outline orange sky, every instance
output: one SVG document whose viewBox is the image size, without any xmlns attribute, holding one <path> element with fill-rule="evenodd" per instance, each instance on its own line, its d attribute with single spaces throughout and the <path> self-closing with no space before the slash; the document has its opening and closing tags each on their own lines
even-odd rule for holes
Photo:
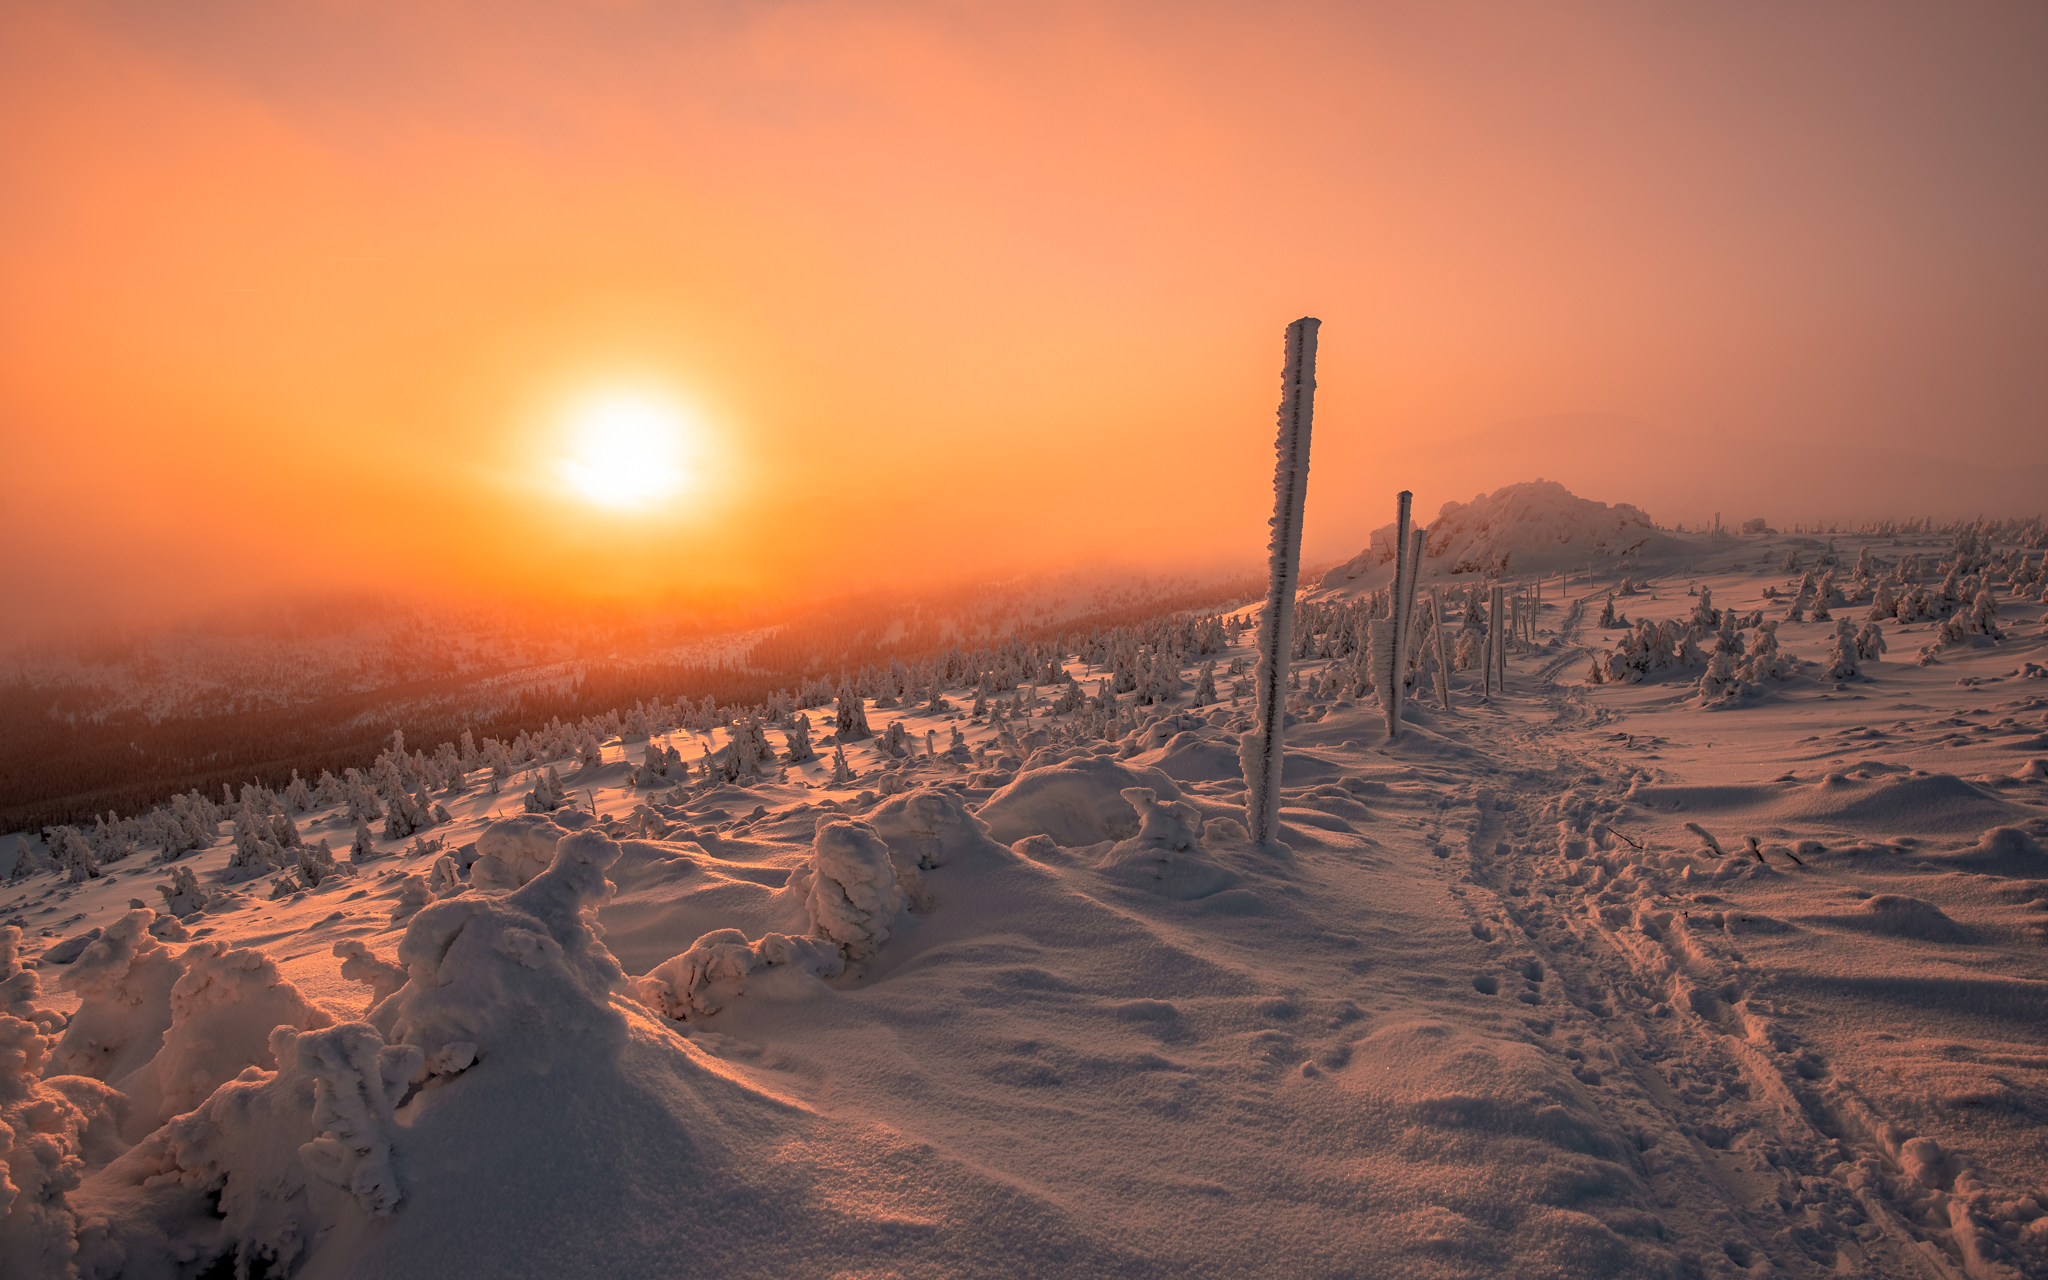
<svg viewBox="0 0 2048 1280">
<path fill-rule="evenodd" d="M 1103 558 L 1162 563 L 1261 554 L 1282 327 L 1298 314 L 1324 319 L 1308 556 L 1350 555 L 1407 485 L 1422 510 L 1536 473 L 1672 520 L 2033 512 L 2048 489 L 2048 8 L 2022 3 L 1128 5 L 475 3 L 20 3 L 0 7 L 0 526 L 10 611 L 165 610 L 252 592 L 358 585 L 503 590 L 764 586 Z M 564 495 L 553 474 L 565 403 L 612 386 L 656 387 L 707 423 L 697 487 L 661 515 L 602 513 Z"/>
</svg>

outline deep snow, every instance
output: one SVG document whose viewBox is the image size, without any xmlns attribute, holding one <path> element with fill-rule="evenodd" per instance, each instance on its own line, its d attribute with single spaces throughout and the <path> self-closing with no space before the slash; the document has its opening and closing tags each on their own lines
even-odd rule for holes
<svg viewBox="0 0 2048 1280">
<path fill-rule="evenodd" d="M 436 855 L 384 840 L 359 872 L 272 902 L 267 880 L 222 884 L 231 842 L 183 857 L 208 905 L 180 919 L 154 915 L 168 871 L 136 855 L 76 888 L 44 873 L 0 895 L 33 970 L 0 953 L 0 1134 L 9 1170 L 0 1264 L 7 1276 L 191 1276 L 232 1255 L 308 1276 L 1349 1275 L 1367 1276 L 2048 1275 L 2048 1047 L 2048 697 L 2040 604 L 2000 598 L 2004 640 L 1913 659 L 1938 622 L 1883 623 L 1890 649 L 1848 682 L 1818 678 L 1833 621 L 1780 623 L 1791 677 L 1723 707 L 1700 704 L 1697 667 L 1625 684 L 1583 682 L 1609 580 L 1563 595 L 1550 580 L 1533 647 L 1513 652 L 1505 691 L 1481 705 L 1461 672 L 1450 713 L 1418 696 L 1392 745 L 1372 700 L 1298 694 L 1282 777 L 1282 852 L 1247 842 L 1236 739 L 1247 705 L 1155 708 L 1120 742 L 1069 741 L 1051 720 L 990 722 L 869 708 L 875 730 L 902 721 L 917 754 L 890 769 L 873 739 L 844 745 L 860 779 L 832 790 L 832 753 L 747 787 L 629 786 L 641 741 L 609 743 L 601 766 L 560 765 L 566 790 L 598 811 L 518 815 L 519 788 L 452 797 Z M 1632 617 L 1685 617 L 1703 587 L 1722 608 L 1783 610 L 1785 540 L 1658 537 Z M 922 753 L 925 729 L 953 724 L 996 754 Z M 1839 554 L 1938 556 L 1944 547 L 1839 537 Z M 327 810 L 300 824 L 345 851 L 352 827 Z M 95 927 L 103 932 L 62 964 L 50 952 Z"/>
</svg>

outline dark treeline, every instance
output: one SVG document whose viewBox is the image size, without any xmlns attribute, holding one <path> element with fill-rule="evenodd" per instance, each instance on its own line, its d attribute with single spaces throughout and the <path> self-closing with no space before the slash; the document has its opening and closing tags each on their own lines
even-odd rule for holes
<svg viewBox="0 0 2048 1280">
<path fill-rule="evenodd" d="M 792 693 L 806 680 L 831 679 L 898 660 L 913 663 L 949 652 L 1014 642 L 1076 642 L 1090 632 L 1253 598 L 1262 584 L 1251 579 L 1218 583 L 1172 582 L 1090 590 L 1086 599 L 1024 600 L 1000 590 L 913 601 L 875 596 L 826 604 L 761 638 L 731 664 L 680 664 L 621 659 L 584 661 L 570 674 L 519 684 L 517 675 L 427 680 L 317 698 L 282 707 L 249 700 L 238 709 L 153 723 L 142 713 L 53 718 L 51 691 L 18 683 L 0 688 L 0 831 L 84 822 L 109 810 L 131 814 L 194 787 L 217 799 L 220 788 L 253 781 L 280 788 L 295 770 L 303 777 L 368 765 L 398 728 L 417 745 L 454 741 L 464 732 L 507 740 L 558 719 L 566 721 L 678 696 L 746 709 L 764 704 L 778 691 Z"/>
</svg>

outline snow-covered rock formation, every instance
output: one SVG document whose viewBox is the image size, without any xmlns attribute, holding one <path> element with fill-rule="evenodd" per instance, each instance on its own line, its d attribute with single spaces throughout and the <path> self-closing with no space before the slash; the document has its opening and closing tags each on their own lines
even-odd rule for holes
<svg viewBox="0 0 2048 1280">
<path fill-rule="evenodd" d="M 1609 504 L 1577 497 L 1559 483 L 1539 479 L 1510 485 L 1466 502 L 1445 502 L 1437 519 L 1426 527 L 1425 551 L 1417 581 L 1445 581 L 1464 577 L 1548 574 L 1584 568 L 1591 561 L 1608 571 L 1625 556 L 1636 562 L 1658 559 L 1679 549 L 1676 539 L 1656 528 L 1648 514 L 1629 503 Z M 1388 588 L 1395 576 L 1395 523 L 1374 530 L 1366 550 L 1324 575 L 1320 586 L 1327 592 L 1346 596 Z"/>
</svg>

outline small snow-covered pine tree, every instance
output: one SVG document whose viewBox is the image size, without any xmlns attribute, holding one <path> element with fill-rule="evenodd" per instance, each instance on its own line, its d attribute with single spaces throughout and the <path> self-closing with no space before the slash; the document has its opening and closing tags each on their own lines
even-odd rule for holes
<svg viewBox="0 0 2048 1280">
<path fill-rule="evenodd" d="M 101 876 L 99 864 L 84 834 L 75 827 L 63 826 L 54 829 L 48 837 L 55 861 L 69 883 L 78 884 Z"/>
<path fill-rule="evenodd" d="M 17 836 L 15 842 L 15 857 L 10 869 L 8 879 L 9 884 L 19 883 L 35 873 L 38 869 L 34 852 L 25 836 Z"/>
<path fill-rule="evenodd" d="M 792 710 L 789 714 L 786 735 L 787 751 L 784 758 L 790 764 L 801 764 L 817 759 L 817 753 L 812 745 L 810 735 L 811 725 L 808 715 L 802 711 Z"/>
<path fill-rule="evenodd" d="M 1837 622 L 1832 644 L 1823 673 L 1823 678 L 1838 681 L 1852 679 L 1860 675 L 1860 653 L 1854 623 L 1846 618 Z"/>
<path fill-rule="evenodd" d="M 1711 588 L 1701 587 L 1691 615 L 1692 624 L 1704 630 L 1718 628 L 1721 621 L 1721 611 L 1713 608 Z"/>
<path fill-rule="evenodd" d="M 838 694 L 836 725 L 836 737 L 840 742 L 861 740 L 874 736 L 866 717 L 863 699 L 855 689 L 843 685 Z"/>
<path fill-rule="evenodd" d="M 1154 652 L 1151 657 L 1141 702 L 1162 705 L 1178 697 L 1182 690 L 1182 682 L 1179 670 L 1178 655 L 1168 652 Z"/>
</svg>

